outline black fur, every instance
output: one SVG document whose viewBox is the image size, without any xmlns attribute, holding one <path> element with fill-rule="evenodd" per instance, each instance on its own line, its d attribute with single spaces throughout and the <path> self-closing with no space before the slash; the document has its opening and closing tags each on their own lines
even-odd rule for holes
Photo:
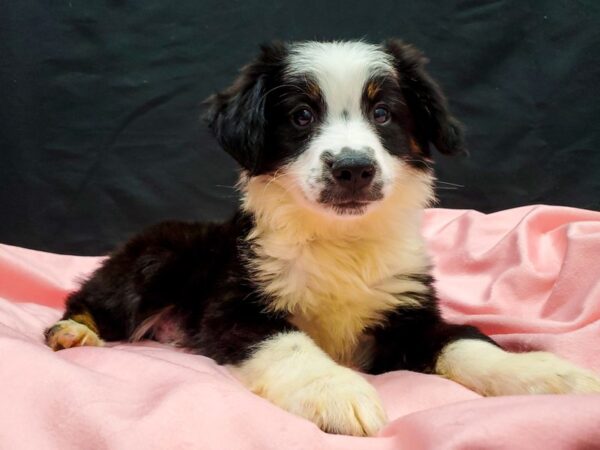
<svg viewBox="0 0 600 450">
<path fill-rule="evenodd" d="M 136 236 L 113 254 L 68 300 L 64 319 L 86 313 L 92 317 L 102 339 L 109 340 L 129 340 L 144 322 L 162 311 L 169 310 L 168 319 L 175 322 L 182 335 L 180 344 L 193 351 L 213 358 L 219 363 L 237 364 L 247 358 L 253 346 L 278 332 L 295 329 L 285 314 L 268 313 L 269 296 L 258 287 L 248 266 L 254 256 L 245 239 L 254 226 L 253 217 L 238 212 L 230 221 L 220 224 L 169 222 L 157 225 Z M 209 99 L 208 123 L 224 149 L 234 157 L 250 176 L 271 172 L 299 154 L 315 131 L 316 127 L 298 128 L 289 119 L 297 107 L 309 107 L 315 115 L 315 125 L 324 116 L 326 108 L 318 88 L 310 78 L 285 79 L 284 68 L 288 47 L 282 43 L 263 47 L 257 60 L 244 68 L 234 85 Z M 428 142 L 433 142 L 442 153 L 456 153 L 462 150 L 462 136 L 457 122 L 449 115 L 445 100 L 438 87 L 423 70 L 423 56 L 412 48 L 398 41 L 390 41 L 385 45 L 395 61 L 400 83 L 381 80 L 381 96 L 363 98 L 363 112 L 367 117 L 379 99 L 398 99 L 390 105 L 393 121 L 377 129 L 387 148 L 394 148 L 397 156 L 405 158 L 417 166 L 419 158 L 429 157 Z M 440 315 L 431 277 L 427 274 L 400 274 L 427 286 L 427 294 L 412 292 L 402 294 L 417 299 L 421 307 L 392 311 L 383 324 L 366 331 L 374 340 L 372 361 L 364 370 L 375 373 L 403 368 L 431 372 L 441 349 L 450 341 L 463 338 L 491 340 L 472 327 L 445 324 Z M 422 154 L 416 155 L 410 139 L 416 139 Z M 145 337 L 154 337 L 151 330 Z"/>
<path fill-rule="evenodd" d="M 449 343 L 458 339 L 482 339 L 494 344 L 496 343 L 473 326 L 449 324 L 441 318 L 436 294 L 433 284 L 433 279 L 430 275 L 420 274 L 406 276 L 428 287 L 427 293 L 405 293 L 404 295 L 414 298 L 421 306 L 420 308 L 409 308 L 399 309 L 390 314 L 383 325 L 375 327 L 368 332 L 375 337 L 375 345 L 370 365 L 367 369 L 369 373 L 378 374 L 394 370 L 405 369 L 426 373 L 434 373 L 435 364 L 442 349 Z"/>
<path fill-rule="evenodd" d="M 145 319 L 170 307 L 169 319 L 177 323 L 184 336 L 180 345 L 195 352 L 212 358 L 221 364 L 237 364 L 247 358 L 252 346 L 278 332 L 295 330 L 285 316 L 267 313 L 268 299 L 254 286 L 243 259 L 254 256 L 243 240 L 252 227 L 251 218 L 238 214 L 228 223 L 216 225 L 196 223 L 166 222 L 146 230 L 115 251 L 82 287 L 68 298 L 65 319 L 84 313 L 91 314 L 103 340 L 128 340 Z M 368 330 L 364 335 L 373 337 L 375 341 L 371 363 L 361 369 L 374 374 L 399 369 L 432 372 L 439 353 L 446 344 L 459 338 L 474 338 L 492 341 L 473 327 L 447 324 L 441 319 L 431 276 L 424 274 L 409 274 L 404 275 L 428 287 L 427 293 L 403 293 L 419 301 L 421 307 L 393 310 L 384 324 Z"/>
<path fill-rule="evenodd" d="M 222 224 L 167 222 L 152 227 L 134 238 L 113 253 L 82 287 L 68 298 L 64 319 L 87 312 L 93 317 L 102 338 L 109 341 L 130 339 L 134 332 L 146 319 L 170 307 L 169 320 L 175 321 L 184 336 L 180 345 L 212 358 L 221 364 L 238 362 L 247 357 L 249 348 L 271 334 L 294 328 L 282 318 L 265 312 L 260 295 L 249 280 L 239 252 L 241 240 L 251 228 L 251 221 L 246 215 L 238 214 L 229 222 Z"/>
<path fill-rule="evenodd" d="M 446 154 L 466 154 L 461 126 L 457 119 L 450 115 L 445 97 L 437 83 L 427 74 L 424 67 L 427 60 L 420 51 L 411 45 L 396 39 L 391 39 L 384 43 L 386 49 L 394 58 L 395 64 L 400 77 L 401 89 L 410 109 L 412 117 L 411 128 L 425 156 L 430 156 L 429 143 L 433 143 L 439 152 Z"/>
<path fill-rule="evenodd" d="M 289 50 L 285 44 L 277 42 L 272 44 L 262 46 L 260 55 L 250 64 L 244 67 L 235 83 L 228 89 L 209 98 L 206 102 L 209 106 L 205 118 L 221 146 L 236 159 L 241 166 L 251 175 L 258 175 L 274 171 L 288 160 L 299 154 L 315 129 L 297 129 L 289 119 L 291 115 L 302 106 L 309 106 L 319 117 L 325 114 L 325 105 L 314 83 L 308 77 L 296 78 L 284 76 L 285 60 Z"/>
<path fill-rule="evenodd" d="M 267 139 L 266 133 L 267 127 L 266 108 L 267 96 L 273 88 L 281 84 L 281 74 L 283 70 L 283 63 L 288 51 L 286 46 L 282 43 L 274 43 L 261 47 L 261 54 L 253 62 L 242 69 L 240 75 L 234 84 L 226 90 L 211 97 L 206 102 L 209 106 L 205 118 L 221 146 L 244 168 L 254 175 L 261 173 L 265 171 L 262 163 L 265 158 Z"/>
<path fill-rule="evenodd" d="M 414 130 L 414 124 L 416 120 L 412 115 L 413 113 L 409 107 L 404 91 L 398 81 L 389 78 L 375 77 L 369 83 L 377 87 L 376 94 L 372 96 L 368 94 L 368 87 L 363 93 L 361 106 L 364 116 L 370 119 L 375 108 L 383 103 L 390 110 L 391 119 L 388 123 L 381 125 L 373 122 L 373 126 L 379 135 L 384 146 L 390 153 L 401 158 L 409 165 L 421 170 L 430 170 L 431 166 L 426 159 L 429 157 L 428 146 L 416 145 L 411 146 L 411 137 L 415 145 L 419 139 L 418 133 Z"/>
</svg>

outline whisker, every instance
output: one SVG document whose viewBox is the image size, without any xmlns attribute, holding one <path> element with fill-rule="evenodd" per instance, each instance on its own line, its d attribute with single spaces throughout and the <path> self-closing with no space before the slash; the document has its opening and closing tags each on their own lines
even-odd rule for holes
<svg viewBox="0 0 600 450">
<path fill-rule="evenodd" d="M 432 169 L 434 168 L 432 164 L 428 162 L 424 159 L 413 159 L 403 158 L 403 162 L 404 161 L 408 163 L 413 162 L 425 165 L 427 168 Z"/>
<path fill-rule="evenodd" d="M 264 187 L 263 191 L 263 195 L 264 193 L 270 185 L 272 183 L 286 175 L 287 174 L 283 173 L 279 174 L 279 172 L 283 171 L 283 168 L 280 168 L 275 171 Z"/>
<path fill-rule="evenodd" d="M 459 188 L 464 188 L 465 186 L 460 184 L 448 182 L 443 181 L 439 180 L 436 180 L 437 185 L 438 184 L 442 184 L 450 186 L 461 187 Z"/>
</svg>

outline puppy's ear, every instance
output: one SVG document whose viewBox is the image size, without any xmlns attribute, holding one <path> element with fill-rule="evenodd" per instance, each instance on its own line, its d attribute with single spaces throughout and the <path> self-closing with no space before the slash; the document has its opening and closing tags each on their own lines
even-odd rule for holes
<svg viewBox="0 0 600 450">
<path fill-rule="evenodd" d="M 399 76 L 402 92 L 407 103 L 414 121 L 414 134 L 424 155 L 429 157 L 429 142 L 433 143 L 437 150 L 445 154 L 466 154 L 461 124 L 449 112 L 446 99 L 439 86 L 428 74 L 424 67 L 428 60 L 418 49 L 397 39 L 391 39 L 383 43 L 384 48 L 392 57 Z"/>
<path fill-rule="evenodd" d="M 261 52 L 255 60 L 242 68 L 239 75 L 232 85 L 221 92 L 211 96 L 204 103 L 209 106 L 204 117 L 219 143 L 240 165 L 254 175 L 260 171 L 261 159 L 264 152 L 265 138 L 267 123 L 265 112 L 267 90 L 275 75 L 281 71 L 287 51 L 286 45 L 279 42 L 261 46 Z"/>
</svg>

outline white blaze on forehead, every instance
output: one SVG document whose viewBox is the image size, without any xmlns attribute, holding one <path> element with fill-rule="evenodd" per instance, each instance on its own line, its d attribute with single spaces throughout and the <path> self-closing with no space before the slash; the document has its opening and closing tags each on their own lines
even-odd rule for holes
<svg viewBox="0 0 600 450">
<path fill-rule="evenodd" d="M 361 42 L 306 42 L 297 44 L 291 48 L 287 73 L 294 76 L 301 76 L 309 75 L 314 78 L 322 92 L 327 106 L 329 118 L 337 116 L 346 111 L 351 117 L 361 113 L 360 106 L 365 83 L 372 77 L 376 75 L 382 75 L 395 76 L 391 56 L 377 46 Z"/>
</svg>

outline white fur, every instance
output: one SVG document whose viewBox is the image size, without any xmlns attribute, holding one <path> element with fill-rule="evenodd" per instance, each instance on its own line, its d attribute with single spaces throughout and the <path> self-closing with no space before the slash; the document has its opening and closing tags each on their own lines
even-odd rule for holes
<svg viewBox="0 0 600 450">
<path fill-rule="evenodd" d="M 253 392 L 290 412 L 310 420 L 326 431 L 359 436 L 374 435 L 387 421 L 385 413 L 375 389 L 357 373 L 334 362 L 302 332 L 290 332 L 277 335 L 261 344 L 249 359 L 239 366 L 232 369 L 234 374 Z"/>
<path fill-rule="evenodd" d="M 274 178 L 267 176 L 253 177 L 242 182 L 243 208 L 255 215 L 255 226 L 248 238 L 256 254 L 251 263 L 255 278 L 261 285 L 261 289 L 274 299 L 270 304 L 272 309 L 291 313 L 293 323 L 308 334 L 337 361 L 350 364 L 362 333 L 365 329 L 381 320 L 386 312 L 401 306 L 416 306 L 415 300 L 401 294 L 405 292 L 422 292 L 426 289 L 420 282 L 395 276 L 427 273 L 429 264 L 420 230 L 422 208 L 432 199 L 431 177 L 425 173 L 405 171 L 397 174 L 393 190 L 377 207 L 363 215 L 349 220 L 334 216 L 324 215 L 323 211 L 312 209 L 299 199 L 293 179 L 284 175 Z"/>
<path fill-rule="evenodd" d="M 358 41 L 353 42 L 307 42 L 296 44 L 291 48 L 287 73 L 291 75 L 303 76 L 308 73 L 315 77 L 322 92 L 325 92 L 328 102 L 328 106 L 334 115 L 339 115 L 344 109 L 354 112 L 360 112 L 360 104 L 362 89 L 366 81 L 370 76 L 383 74 L 396 77 L 391 56 L 377 46 Z"/>
<path fill-rule="evenodd" d="M 256 222 L 249 239 L 257 256 L 251 262 L 255 280 L 261 282 L 261 289 L 274 299 L 270 304 L 274 310 L 290 313 L 292 323 L 307 333 L 335 360 L 352 365 L 363 330 L 381 321 L 386 312 L 401 306 L 417 306 L 413 298 L 401 295 L 405 292 L 423 292 L 427 289 L 422 283 L 396 276 L 427 273 L 429 264 L 420 233 L 420 219 L 422 210 L 433 198 L 431 174 L 414 169 L 389 154 L 359 108 L 364 85 L 374 72 L 390 69 L 387 56 L 375 47 L 359 43 L 347 44 L 304 44 L 292 54 L 291 67 L 299 66 L 316 78 L 327 103 L 328 118 L 305 152 L 289 165 L 280 168 L 274 176 L 262 176 L 243 179 L 240 185 L 244 194 L 243 208 L 254 215 Z M 370 205 L 364 214 L 350 217 L 337 214 L 321 206 L 317 201 L 323 186 L 318 183 L 324 165 L 320 157 L 324 151 L 335 153 L 345 147 L 356 149 L 369 148 L 374 151 L 384 185 L 384 198 Z M 348 108 L 349 116 L 347 120 L 340 117 L 343 108 Z"/>
<path fill-rule="evenodd" d="M 443 351 L 437 362 L 436 372 L 465 386 L 483 395 L 557 394 L 566 393 L 600 393 L 600 379 L 594 373 L 578 367 L 552 354 L 545 352 L 513 353 L 507 352 L 489 343 L 478 340 L 459 340 L 448 345 Z"/>
<path fill-rule="evenodd" d="M 294 176 L 303 193 L 308 200 L 316 204 L 325 185 L 322 181 L 322 171 L 326 169 L 321 158 L 322 154 L 327 152 L 334 156 L 340 153 L 342 149 L 348 148 L 367 153 L 371 152 L 379 170 L 378 181 L 382 182 L 384 196 L 388 196 L 393 188 L 397 170 L 410 170 L 385 150 L 377 135 L 364 117 L 352 117 L 347 120 L 343 119 L 328 119 L 317 136 L 313 139 L 308 147 L 295 161 L 290 164 L 288 170 L 290 174 Z"/>
<path fill-rule="evenodd" d="M 373 75 L 382 75 L 396 77 L 389 55 L 376 46 L 360 42 L 334 42 L 326 43 L 311 42 L 294 45 L 290 52 L 287 74 L 295 76 L 311 76 L 317 83 L 326 103 L 327 115 L 320 127 L 318 133 L 301 156 L 292 163 L 288 169 L 309 201 L 316 203 L 324 186 L 320 180 L 324 166 L 320 156 L 326 151 L 335 156 L 345 147 L 358 151 L 370 149 L 380 172 L 380 180 L 383 184 L 384 195 L 389 194 L 395 179 L 395 160 L 384 148 L 370 122 L 364 115 L 361 109 L 361 101 L 365 86 Z"/>
</svg>

